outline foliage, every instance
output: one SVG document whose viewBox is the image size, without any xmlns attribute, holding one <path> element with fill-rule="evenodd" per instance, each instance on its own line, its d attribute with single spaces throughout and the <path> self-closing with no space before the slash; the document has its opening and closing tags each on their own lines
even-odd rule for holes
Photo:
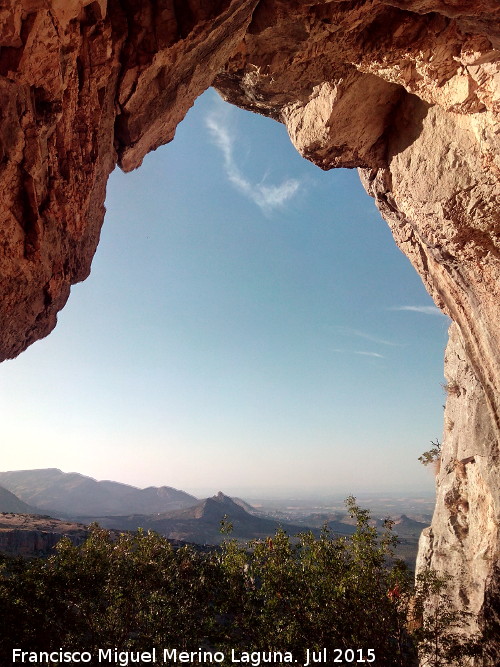
<svg viewBox="0 0 500 667">
<path fill-rule="evenodd" d="M 424 466 L 431 464 L 436 464 L 441 460 L 441 455 L 442 445 L 436 437 L 436 441 L 430 441 L 433 446 L 430 450 L 424 452 L 418 459 Z"/>
<path fill-rule="evenodd" d="M 473 650 L 457 636 L 465 617 L 453 611 L 446 593 L 446 582 L 432 574 L 418 580 L 415 593 L 411 576 L 404 563 L 393 560 L 394 537 L 388 521 L 382 536 L 372 527 L 369 512 L 358 507 L 353 497 L 346 502 L 351 515 L 356 521 L 356 531 L 350 538 L 333 536 L 325 526 L 319 538 L 308 532 L 292 539 L 281 529 L 272 537 L 252 542 L 246 549 L 228 537 L 220 549 L 207 552 L 190 547 L 174 548 L 167 540 L 153 533 L 121 534 L 118 538 L 94 525 L 87 541 L 79 548 L 62 539 L 54 555 L 46 559 L 5 561 L 0 572 L 0 665 L 10 665 L 12 648 L 34 651 L 67 650 L 90 651 L 94 656 L 99 648 L 151 651 L 152 647 L 196 651 L 201 647 L 222 651 L 228 657 L 220 664 L 227 665 L 231 651 L 289 650 L 302 664 L 306 648 L 315 651 L 326 649 L 329 656 L 334 656 L 334 649 L 362 651 L 365 658 L 373 650 L 377 666 L 414 666 L 418 648 L 428 667 L 451 664 L 452 656 L 460 660 Z M 419 619 L 430 595 L 438 599 L 437 610 L 422 623 L 407 624 L 409 608 Z M 230 532 L 230 522 L 224 519 L 224 532 Z"/>
<path fill-rule="evenodd" d="M 301 656 L 305 646 L 315 651 L 327 648 L 327 654 L 333 655 L 334 649 L 362 649 L 373 648 L 379 665 L 396 665 L 411 664 L 414 648 L 405 629 L 406 621 L 405 609 L 389 594 L 397 585 L 401 595 L 410 588 L 410 575 L 403 563 L 387 566 L 394 542 L 389 525 L 381 540 L 370 523 L 368 512 L 357 507 L 351 497 L 348 501 L 349 512 L 357 520 L 357 530 L 351 538 L 335 538 L 325 526 L 319 538 L 310 533 L 301 534 L 295 544 L 282 529 L 273 537 L 251 543 L 249 553 L 238 547 L 235 541 L 224 543 L 219 559 L 228 584 L 224 611 L 233 622 L 226 624 L 226 634 L 222 643 L 227 648 L 235 647 L 244 637 L 244 644 L 259 647 L 263 650 L 288 650 Z"/>
<path fill-rule="evenodd" d="M 179 649 L 191 647 L 210 633 L 211 612 L 209 608 L 216 579 L 213 563 L 208 559 L 198 558 L 196 552 L 188 546 L 175 550 L 168 541 L 152 533 L 122 534 L 114 541 L 107 532 L 93 525 L 90 537 L 81 547 L 75 547 L 65 538 L 57 544 L 57 553 L 46 560 L 36 559 L 26 563 L 16 560 L 0 584 L 0 602 L 3 625 L 0 637 L 0 664 L 8 664 L 3 659 L 10 655 L 10 647 L 28 646 L 32 650 L 49 651 L 53 647 L 94 652 L 103 647 L 149 650 L 153 646 L 175 644 Z"/>
</svg>

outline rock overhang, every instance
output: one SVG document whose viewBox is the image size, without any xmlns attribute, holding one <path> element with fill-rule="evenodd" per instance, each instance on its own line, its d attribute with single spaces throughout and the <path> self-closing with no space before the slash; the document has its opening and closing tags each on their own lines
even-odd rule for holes
<svg viewBox="0 0 500 667">
<path fill-rule="evenodd" d="M 384 0 L 312 2 L 308 0 L 185 0 L 5 0 L 0 11 L 0 255 L 0 356 L 10 359 L 52 330 L 73 284 L 87 277 L 103 221 L 106 179 L 117 163 L 124 171 L 138 167 L 147 152 L 173 139 L 176 127 L 200 93 L 213 84 L 227 101 L 284 123 L 297 150 L 321 168 L 360 167 L 363 183 L 389 224 L 397 244 L 410 259 L 436 303 L 455 321 L 446 358 L 447 372 L 456 375 L 465 390 L 448 400 L 444 453 L 450 461 L 440 471 L 437 509 L 433 526 L 433 544 L 427 544 L 421 556 L 442 570 L 451 569 L 465 582 L 471 606 L 482 623 L 498 600 L 499 539 L 490 517 L 500 517 L 498 470 L 500 371 L 499 292 L 500 282 L 500 91 L 500 9 L 496 0 Z M 445 498 L 458 497 L 456 507 L 483 507 L 459 517 L 468 530 L 452 531 L 454 509 Z M 487 557 L 475 573 L 475 545 L 480 536 Z M 455 557 L 444 562 L 434 546 L 440 540 Z M 475 455 L 474 465 L 463 468 L 452 463 Z M 464 595 L 457 587 L 457 605 Z"/>
</svg>

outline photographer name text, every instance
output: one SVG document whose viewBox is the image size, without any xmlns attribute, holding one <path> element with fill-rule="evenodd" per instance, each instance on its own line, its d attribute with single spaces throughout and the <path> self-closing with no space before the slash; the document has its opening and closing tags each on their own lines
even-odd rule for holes
<svg viewBox="0 0 500 667">
<path fill-rule="evenodd" d="M 354 665 L 369 664 L 375 661 L 374 649 L 335 649 L 327 653 L 327 649 L 316 650 L 306 649 L 300 660 L 289 651 L 281 651 L 233 650 L 228 654 L 221 651 L 210 651 L 199 649 L 195 651 L 187 651 L 170 648 L 159 650 L 154 648 L 149 651 L 124 651 L 116 649 L 98 649 L 97 654 L 86 651 L 72 651 L 61 649 L 54 651 L 25 651 L 17 648 L 12 650 L 12 664 L 68 664 L 78 666 L 92 663 L 113 664 L 125 667 L 132 665 L 165 664 L 184 664 L 188 665 L 211 664 L 219 665 L 228 664 L 256 667 L 265 664 L 279 664 L 288 663 L 299 664 L 305 667 L 322 664 Z"/>
</svg>

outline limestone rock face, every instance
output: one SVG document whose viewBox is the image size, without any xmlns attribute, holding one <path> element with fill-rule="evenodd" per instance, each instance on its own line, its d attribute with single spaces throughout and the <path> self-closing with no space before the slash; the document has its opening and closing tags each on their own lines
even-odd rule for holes
<svg viewBox="0 0 500 667">
<path fill-rule="evenodd" d="M 500 499 L 500 474 L 496 456 L 497 439 L 496 428 L 483 387 L 472 367 L 464 346 L 464 339 L 457 325 L 452 323 L 445 358 L 446 391 L 448 395 L 445 413 L 445 444 L 437 472 L 437 488 L 438 502 L 431 527 L 424 530 L 420 540 L 417 566 L 421 569 L 430 566 L 440 571 L 452 574 L 455 580 L 456 606 L 468 608 L 474 615 L 470 626 L 473 632 L 485 625 L 497 638 L 497 642 L 484 650 L 489 652 L 492 664 L 496 664 L 500 626 L 499 610 L 498 547 L 500 532 L 498 510 Z"/>
<path fill-rule="evenodd" d="M 19 556 L 31 558 L 37 556 L 47 556 L 54 552 L 54 547 L 63 537 L 68 538 L 75 546 L 83 543 L 89 535 L 89 530 L 82 524 L 73 523 L 35 514 L 0 513 L 0 553 L 9 556 L 17 557 Z"/>
<path fill-rule="evenodd" d="M 198 95 L 206 89 L 243 36 L 257 0 L 220 0 L 206 3 L 141 0 L 98 0 L 3 0 L 0 11 L 0 292 L 3 298 L 0 313 L 0 359 L 13 357 L 55 327 L 57 313 L 65 304 L 72 284 L 87 278 L 103 222 L 106 181 L 118 161 L 125 170 L 138 166 L 147 152 L 172 139 L 176 127 Z"/>
<path fill-rule="evenodd" d="M 227 101 L 283 122 L 299 152 L 322 168 L 358 167 L 364 184 L 390 226 L 397 244 L 412 262 L 436 302 L 454 321 L 446 362 L 450 388 L 436 513 L 431 530 L 423 538 L 421 561 L 453 576 L 454 600 L 478 613 L 479 627 L 498 628 L 500 554 L 499 549 L 500 332 L 500 204 L 500 5 L 494 0 L 102 0 L 4 0 L 0 8 L 0 289 L 0 358 L 10 358 L 50 331 L 73 283 L 86 278 L 99 236 L 107 176 L 117 163 L 126 170 L 137 167 L 146 153 L 173 138 L 176 126 L 199 93 L 213 83 Z M 479 664 L 498 664 L 494 641 L 490 641 Z"/>
</svg>

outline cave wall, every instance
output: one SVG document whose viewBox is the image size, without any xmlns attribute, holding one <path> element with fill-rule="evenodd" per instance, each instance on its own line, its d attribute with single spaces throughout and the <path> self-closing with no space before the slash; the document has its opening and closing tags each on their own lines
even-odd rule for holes
<svg viewBox="0 0 500 667">
<path fill-rule="evenodd" d="M 173 139 L 176 127 L 196 98 L 207 88 L 244 35 L 257 0 L 194 2 L 163 0 L 2 0 L 0 7 L 0 257 L 0 360 L 16 356 L 33 342 L 48 334 L 56 324 L 56 316 L 69 296 L 70 286 L 88 277 L 104 215 L 104 202 L 107 177 L 118 162 L 126 171 L 138 166 L 147 152 Z"/>
<path fill-rule="evenodd" d="M 500 137 L 500 7 L 497 0 L 133 0 L 3 0 L 0 11 L 0 359 L 13 357 L 51 330 L 73 284 L 87 277 L 103 220 L 106 180 L 117 163 L 124 171 L 138 167 L 147 152 L 173 139 L 175 128 L 199 94 L 213 84 L 227 101 L 283 122 L 298 152 L 322 168 L 355 167 L 387 222 L 399 247 L 410 259 L 437 304 L 453 319 L 445 363 L 448 389 L 442 461 L 437 478 L 437 505 L 432 526 L 422 537 L 419 561 L 452 575 L 454 604 L 467 605 L 477 616 L 477 625 L 498 633 L 500 551 L 499 546 L 500 335 L 499 331 Z M 498 664 L 498 641 L 491 639 L 479 664 Z"/>
</svg>

